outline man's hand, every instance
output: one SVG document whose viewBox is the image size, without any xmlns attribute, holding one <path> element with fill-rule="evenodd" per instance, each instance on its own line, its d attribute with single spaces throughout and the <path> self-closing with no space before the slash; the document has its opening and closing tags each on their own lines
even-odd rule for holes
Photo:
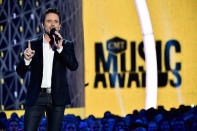
<svg viewBox="0 0 197 131">
<path fill-rule="evenodd" d="M 27 61 L 31 60 L 35 53 L 35 52 L 36 51 L 31 49 L 31 44 L 29 39 L 28 44 L 28 48 L 25 49 L 24 53 L 24 57 Z"/>
<path fill-rule="evenodd" d="M 62 43 L 63 41 L 62 37 L 58 31 L 55 31 L 55 34 L 59 36 L 61 38 L 58 42 L 58 44 L 55 40 L 55 36 L 53 35 L 54 40 L 54 44 L 57 48 L 58 49 L 62 48 Z"/>
</svg>

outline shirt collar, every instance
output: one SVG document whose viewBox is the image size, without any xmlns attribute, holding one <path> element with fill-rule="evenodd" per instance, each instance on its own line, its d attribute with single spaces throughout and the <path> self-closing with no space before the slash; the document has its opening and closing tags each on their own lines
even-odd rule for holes
<svg viewBox="0 0 197 131">
<path fill-rule="evenodd" d="M 44 33 L 43 35 L 43 46 L 48 47 L 49 47 L 49 44 L 46 40 L 44 36 Z"/>
</svg>

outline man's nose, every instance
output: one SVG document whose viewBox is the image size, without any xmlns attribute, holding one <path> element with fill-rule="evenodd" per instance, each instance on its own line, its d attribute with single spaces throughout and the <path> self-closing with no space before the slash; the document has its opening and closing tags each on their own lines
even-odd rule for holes
<svg viewBox="0 0 197 131">
<path fill-rule="evenodd" d="M 56 27 L 55 26 L 54 24 L 51 24 L 51 29 Z"/>
<path fill-rule="evenodd" d="M 52 21 L 51 26 L 55 26 L 55 22 L 53 22 Z"/>
</svg>

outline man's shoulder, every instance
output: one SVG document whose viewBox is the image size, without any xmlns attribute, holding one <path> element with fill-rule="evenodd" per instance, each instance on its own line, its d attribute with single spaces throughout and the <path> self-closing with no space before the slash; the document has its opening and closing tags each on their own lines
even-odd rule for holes
<svg viewBox="0 0 197 131">
<path fill-rule="evenodd" d="M 35 37 L 30 40 L 31 43 L 37 43 L 38 41 L 42 41 L 43 39 L 43 35 L 38 35 L 40 36 Z"/>
<path fill-rule="evenodd" d="M 38 35 L 40 36 L 37 36 L 31 39 L 27 39 L 25 42 L 25 46 L 27 49 L 28 43 L 29 40 L 30 42 L 32 47 L 33 45 L 33 47 L 40 44 L 40 42 L 41 44 L 43 40 L 42 35 Z"/>
<path fill-rule="evenodd" d="M 29 42 L 34 43 L 38 41 L 43 39 L 42 36 L 43 35 L 38 35 L 40 36 L 37 36 L 33 38 L 25 40 L 25 43 L 28 43 L 28 41 L 31 41 Z"/>
</svg>

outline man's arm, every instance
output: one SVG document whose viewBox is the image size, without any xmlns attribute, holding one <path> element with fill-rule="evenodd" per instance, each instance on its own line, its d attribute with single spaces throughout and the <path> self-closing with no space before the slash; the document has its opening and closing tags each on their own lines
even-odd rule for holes
<svg viewBox="0 0 197 131">
<path fill-rule="evenodd" d="M 24 77 L 24 76 L 28 70 L 30 65 L 26 65 L 25 62 L 24 57 L 23 55 L 20 59 L 20 61 L 18 65 L 17 64 L 16 72 L 17 72 L 19 76 Z"/>
<path fill-rule="evenodd" d="M 31 44 L 29 40 L 28 42 L 28 48 L 26 48 L 24 52 L 22 57 L 20 58 L 20 62 L 17 67 L 16 70 L 17 73 L 22 77 L 23 77 L 29 68 L 30 67 L 30 63 L 32 59 L 33 55 L 34 57 L 35 51 L 31 49 Z"/>
<path fill-rule="evenodd" d="M 78 67 L 78 63 L 75 55 L 74 48 L 74 44 L 72 42 L 68 41 L 65 41 L 64 39 L 63 44 L 63 48 L 61 52 L 60 54 L 59 52 L 59 54 L 62 59 L 62 60 L 66 67 L 67 67 L 71 70 L 73 71 L 77 69 Z"/>
</svg>

